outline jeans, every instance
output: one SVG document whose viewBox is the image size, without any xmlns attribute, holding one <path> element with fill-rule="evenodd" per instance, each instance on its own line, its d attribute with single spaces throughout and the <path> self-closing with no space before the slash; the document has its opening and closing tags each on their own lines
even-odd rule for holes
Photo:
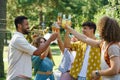
<svg viewBox="0 0 120 80">
<path fill-rule="evenodd" d="M 86 77 L 84 77 L 78 76 L 78 80 L 86 80 Z"/>
</svg>

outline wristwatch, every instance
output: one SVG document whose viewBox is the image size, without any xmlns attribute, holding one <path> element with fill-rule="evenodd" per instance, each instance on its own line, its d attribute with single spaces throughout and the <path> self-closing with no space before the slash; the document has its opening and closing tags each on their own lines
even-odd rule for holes
<svg viewBox="0 0 120 80">
<path fill-rule="evenodd" d="M 96 76 L 100 76 L 100 74 L 98 70 L 95 71 Z"/>
</svg>

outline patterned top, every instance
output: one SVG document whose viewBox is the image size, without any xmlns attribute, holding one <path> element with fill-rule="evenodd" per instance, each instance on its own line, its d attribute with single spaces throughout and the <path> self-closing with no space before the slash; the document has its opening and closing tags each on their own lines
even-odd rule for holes
<svg viewBox="0 0 120 80">
<path fill-rule="evenodd" d="M 87 44 L 83 42 L 79 41 L 78 41 L 76 42 L 75 42 L 71 44 L 72 48 L 72 50 L 75 50 L 76 52 L 76 56 L 74 61 L 72 65 L 72 67 L 70 71 L 71 76 L 76 79 L 77 79 L 78 75 L 79 74 L 82 67 L 82 66 L 84 59 L 84 55 L 86 50 Z M 89 56 L 88 65 L 87 69 L 88 67 L 87 71 L 87 75 L 86 80 L 90 80 L 92 71 L 95 70 L 99 70 L 100 68 L 100 48 L 92 47 L 91 46 L 91 48 Z"/>
</svg>

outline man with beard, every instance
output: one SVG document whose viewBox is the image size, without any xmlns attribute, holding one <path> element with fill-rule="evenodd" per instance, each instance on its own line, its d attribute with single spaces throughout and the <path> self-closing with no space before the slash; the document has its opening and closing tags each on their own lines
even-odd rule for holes
<svg viewBox="0 0 120 80">
<path fill-rule="evenodd" d="M 23 16 L 20 16 L 16 17 L 14 22 L 16 27 L 16 31 L 13 36 L 11 40 L 9 45 L 8 58 L 8 69 L 7 80 L 30 80 L 32 76 L 32 69 L 31 56 L 34 55 L 40 56 L 40 54 L 46 50 L 50 44 L 51 42 L 52 41 L 56 39 L 58 34 L 57 33 L 53 33 L 49 39 L 43 44 L 42 44 L 37 48 L 33 46 L 25 39 L 24 35 L 29 33 L 30 32 L 29 27 L 28 20 L 27 22 L 27 17 Z"/>
</svg>

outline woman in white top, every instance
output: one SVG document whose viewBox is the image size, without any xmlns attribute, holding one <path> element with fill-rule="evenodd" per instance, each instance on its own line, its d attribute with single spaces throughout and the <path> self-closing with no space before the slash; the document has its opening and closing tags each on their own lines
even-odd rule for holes
<svg viewBox="0 0 120 80">
<path fill-rule="evenodd" d="M 66 25 L 65 29 L 74 35 L 77 39 L 87 43 L 88 44 L 92 46 L 100 47 L 101 49 L 101 70 L 97 70 L 93 71 L 92 75 L 92 79 L 90 80 L 99 80 L 100 76 L 102 76 L 102 80 L 120 80 L 120 63 L 119 65 L 120 61 L 120 29 L 119 25 L 116 20 L 113 19 L 109 17 L 105 16 L 101 18 L 98 24 L 99 33 L 101 38 L 101 40 L 94 40 L 90 38 L 89 38 L 83 34 L 81 34 L 77 32 L 66 24 Z"/>
</svg>

